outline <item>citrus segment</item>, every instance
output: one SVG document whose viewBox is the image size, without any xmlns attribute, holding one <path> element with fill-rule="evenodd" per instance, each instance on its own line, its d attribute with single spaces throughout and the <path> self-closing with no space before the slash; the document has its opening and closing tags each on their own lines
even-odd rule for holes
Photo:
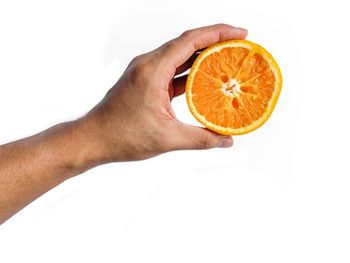
<svg viewBox="0 0 350 263">
<path fill-rule="evenodd" d="M 246 40 L 231 40 L 219 43 L 207 49 L 200 54 L 192 66 L 186 85 L 186 94 L 187 100 L 190 110 L 196 119 L 208 128 L 222 134 L 234 135 L 247 133 L 259 127 L 268 119 L 272 112 L 277 100 L 281 89 L 282 79 L 278 65 L 271 55 L 263 47 Z"/>
</svg>

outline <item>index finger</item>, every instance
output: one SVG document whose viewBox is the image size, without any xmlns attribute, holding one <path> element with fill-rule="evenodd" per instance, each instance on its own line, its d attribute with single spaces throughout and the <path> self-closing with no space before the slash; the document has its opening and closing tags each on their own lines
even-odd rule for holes
<svg viewBox="0 0 350 263">
<path fill-rule="evenodd" d="M 247 30 L 241 28 L 235 27 L 225 24 L 218 24 L 214 25 L 203 27 L 186 31 L 178 37 L 168 42 L 159 48 L 162 50 L 164 60 L 167 66 L 172 66 L 174 70 L 188 60 L 193 54 L 197 50 L 202 49 L 221 41 L 232 39 L 244 39 L 247 35 Z"/>
</svg>

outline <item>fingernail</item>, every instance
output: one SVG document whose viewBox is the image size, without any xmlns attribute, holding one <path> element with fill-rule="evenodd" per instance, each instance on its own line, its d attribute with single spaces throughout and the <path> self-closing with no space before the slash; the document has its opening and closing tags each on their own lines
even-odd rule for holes
<svg viewBox="0 0 350 263">
<path fill-rule="evenodd" d="M 231 139 L 222 139 L 220 142 L 219 147 L 222 148 L 227 148 L 232 146 L 233 144 L 233 140 Z"/>
</svg>

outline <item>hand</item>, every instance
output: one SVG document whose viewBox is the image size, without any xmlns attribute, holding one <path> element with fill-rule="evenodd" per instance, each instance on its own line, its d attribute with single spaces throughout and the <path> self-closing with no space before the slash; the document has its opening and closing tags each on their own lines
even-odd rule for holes
<svg viewBox="0 0 350 263">
<path fill-rule="evenodd" d="M 216 147 L 230 147 L 233 142 L 231 137 L 216 134 L 204 128 L 191 126 L 178 121 L 171 106 L 171 101 L 174 97 L 184 93 L 185 88 L 186 76 L 174 78 L 178 74 L 187 70 L 192 64 L 196 51 L 223 40 L 235 38 L 244 38 L 247 34 L 246 30 L 220 24 L 187 31 L 179 37 L 165 44 L 152 52 L 134 58 L 120 79 L 99 104 L 83 117 L 75 121 L 62 123 L 30 137 L 0 146 L 0 224 L 35 199 L 62 182 L 89 169 L 102 163 L 117 161 L 142 160 L 169 151 L 181 149 L 206 149 Z"/>
<path fill-rule="evenodd" d="M 245 38 L 247 34 L 246 30 L 223 24 L 210 26 L 186 31 L 180 36 L 170 41 L 153 51 L 136 57 L 130 63 L 118 82 L 109 91 L 101 102 L 84 117 L 81 121 L 88 123 L 89 136 L 94 142 L 94 151 L 97 155 L 99 163 L 118 161 L 141 160 L 169 151 L 183 149 L 207 149 L 215 147 L 232 147 L 233 141 L 231 137 L 217 134 L 206 129 L 185 124 L 177 120 L 171 105 L 171 99 L 184 93 L 187 76 L 174 77 L 190 68 L 194 60 L 196 51 L 218 42 L 230 39 Z"/>
</svg>

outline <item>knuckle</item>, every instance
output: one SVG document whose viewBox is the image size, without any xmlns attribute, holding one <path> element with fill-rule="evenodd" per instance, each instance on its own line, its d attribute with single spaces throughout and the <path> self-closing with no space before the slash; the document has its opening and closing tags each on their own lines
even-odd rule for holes
<svg viewBox="0 0 350 263">
<path fill-rule="evenodd" d="M 149 66 L 147 60 L 137 60 L 132 66 L 132 71 L 131 69 L 132 74 L 136 77 L 142 77 L 147 75 Z"/>
<path fill-rule="evenodd" d="M 213 142 L 212 138 L 211 138 L 207 136 L 202 138 L 201 138 L 198 143 L 197 148 L 200 149 L 207 149 L 211 148 L 211 147 L 213 143 Z"/>
<path fill-rule="evenodd" d="M 193 30 L 187 30 L 183 32 L 182 35 L 183 38 L 188 38 L 192 36 L 193 34 Z"/>
<path fill-rule="evenodd" d="M 139 69 L 141 67 L 145 64 L 146 64 L 147 58 L 148 60 L 148 55 L 146 54 L 142 54 L 135 56 L 130 62 L 128 66 L 128 68 L 133 68 L 131 69 L 137 68 Z"/>
<path fill-rule="evenodd" d="M 130 64 L 134 64 L 137 63 L 142 60 L 142 58 L 146 55 L 143 54 L 141 54 L 136 56 L 131 60 Z"/>
</svg>

